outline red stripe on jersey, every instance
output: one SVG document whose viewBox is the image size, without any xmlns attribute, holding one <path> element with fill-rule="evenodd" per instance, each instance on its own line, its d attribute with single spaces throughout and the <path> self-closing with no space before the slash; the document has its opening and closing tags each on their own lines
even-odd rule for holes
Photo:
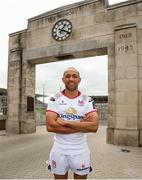
<svg viewBox="0 0 142 180">
<path fill-rule="evenodd" d="M 89 113 L 96 112 L 97 114 L 97 109 L 95 109 L 85 114 L 86 115 L 91 114 Z"/>
</svg>

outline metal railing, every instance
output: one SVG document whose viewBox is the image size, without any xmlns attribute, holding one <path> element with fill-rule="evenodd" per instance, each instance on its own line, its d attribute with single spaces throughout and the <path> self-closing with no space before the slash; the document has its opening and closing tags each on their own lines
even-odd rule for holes
<svg viewBox="0 0 142 180">
<path fill-rule="evenodd" d="M 96 103 L 95 105 L 98 111 L 98 113 L 101 121 L 102 120 L 107 120 L 107 115 L 108 107 L 108 103 Z"/>
</svg>

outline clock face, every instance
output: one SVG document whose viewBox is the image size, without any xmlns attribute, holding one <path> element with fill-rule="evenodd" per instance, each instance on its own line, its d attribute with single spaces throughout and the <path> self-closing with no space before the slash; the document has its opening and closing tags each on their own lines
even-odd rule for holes
<svg viewBox="0 0 142 180">
<path fill-rule="evenodd" d="M 65 40 L 71 35 L 72 29 L 72 24 L 69 20 L 65 19 L 61 19 L 63 20 L 59 20 L 54 26 L 52 30 L 52 34 L 53 38 L 57 41 L 61 41 Z"/>
</svg>

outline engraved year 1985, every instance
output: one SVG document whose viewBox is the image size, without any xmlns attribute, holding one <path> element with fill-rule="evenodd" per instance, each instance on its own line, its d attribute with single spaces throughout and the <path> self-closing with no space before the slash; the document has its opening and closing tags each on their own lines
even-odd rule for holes
<svg viewBox="0 0 142 180">
<path fill-rule="evenodd" d="M 122 46 L 118 46 L 117 51 L 120 52 L 126 52 L 134 50 L 133 49 L 133 45 L 120 45 Z"/>
</svg>

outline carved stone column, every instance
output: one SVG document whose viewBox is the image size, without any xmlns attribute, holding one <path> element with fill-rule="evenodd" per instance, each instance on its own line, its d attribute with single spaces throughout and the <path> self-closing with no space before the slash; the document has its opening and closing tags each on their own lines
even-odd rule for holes
<svg viewBox="0 0 142 180">
<path fill-rule="evenodd" d="M 115 109 L 116 113 L 115 121 L 114 140 L 114 144 L 130 145 L 135 146 L 139 146 L 139 137 L 138 116 L 138 74 L 137 53 L 137 29 L 135 24 L 130 24 L 128 25 L 120 26 L 115 29 L 115 95 L 116 105 Z"/>
<path fill-rule="evenodd" d="M 28 64 L 25 57 L 26 31 L 22 31 L 20 32 L 14 33 L 10 35 L 9 40 L 9 49 L 8 70 L 8 118 L 6 122 L 6 131 L 8 132 L 17 134 L 22 133 L 31 133 L 36 131 L 36 125 L 34 117 L 34 110 L 35 78 L 35 66 L 33 65 Z"/>
</svg>

